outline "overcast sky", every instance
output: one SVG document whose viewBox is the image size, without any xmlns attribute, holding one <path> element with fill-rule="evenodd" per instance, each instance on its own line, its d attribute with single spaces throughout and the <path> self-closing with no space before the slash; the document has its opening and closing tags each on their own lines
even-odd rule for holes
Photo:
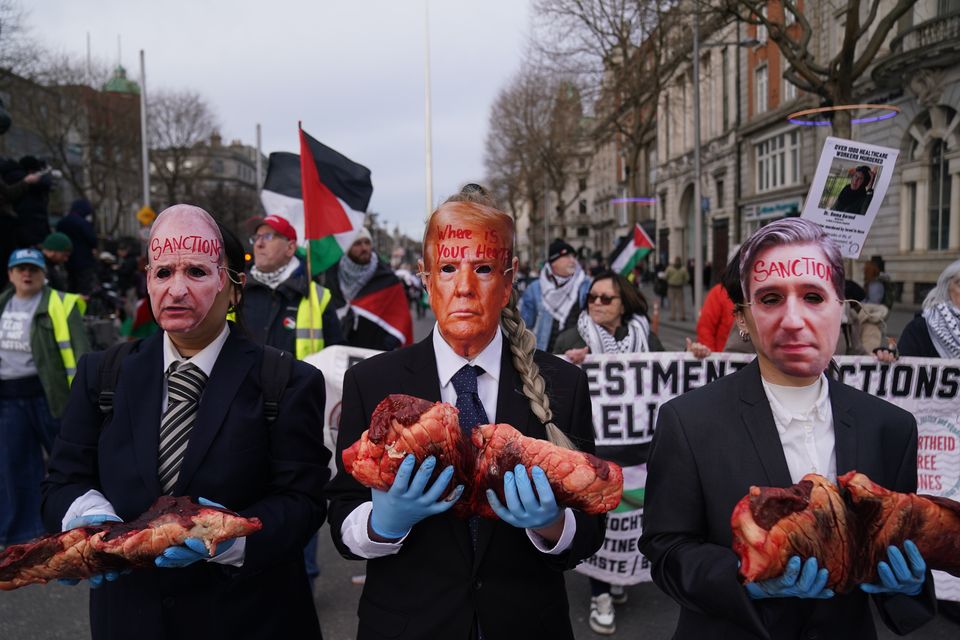
<svg viewBox="0 0 960 640">
<path fill-rule="evenodd" d="M 115 64 L 118 34 L 122 42 L 122 62 L 132 79 L 139 79 L 139 49 L 146 50 L 147 90 L 192 89 L 205 96 L 218 118 L 225 143 L 237 138 L 255 145 L 255 124 L 262 124 L 262 151 L 298 151 L 297 120 L 315 138 L 371 169 L 374 188 L 370 209 L 414 236 L 420 235 L 425 215 L 424 137 L 424 0 L 190 0 L 33 0 L 23 3 L 32 34 L 47 46 L 84 56 L 89 32 L 93 57 Z M 430 16 L 434 203 L 456 191 L 462 182 L 483 178 L 483 144 L 490 105 L 501 87 L 519 67 L 528 32 L 529 9 L 527 0 L 430 0 Z"/>
</svg>

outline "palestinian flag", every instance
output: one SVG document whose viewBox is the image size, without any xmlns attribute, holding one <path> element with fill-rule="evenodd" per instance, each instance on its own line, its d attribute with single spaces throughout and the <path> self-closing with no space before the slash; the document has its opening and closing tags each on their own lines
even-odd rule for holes
<svg viewBox="0 0 960 640">
<path fill-rule="evenodd" d="M 636 224 L 632 234 L 621 238 L 610 259 L 610 269 L 626 277 L 633 269 L 637 263 L 653 250 L 654 246 L 652 241 L 639 224 Z"/>
<path fill-rule="evenodd" d="M 312 273 L 322 272 L 338 261 L 353 242 L 359 229 L 362 225 L 373 189 L 369 169 L 352 161 L 316 140 L 300 129 L 301 155 L 277 151 L 270 154 L 267 174 L 260 198 L 267 214 L 279 214 L 288 219 L 297 231 L 299 241 L 308 240 Z"/>
<path fill-rule="evenodd" d="M 371 278 L 349 304 L 355 314 L 375 324 L 401 341 L 401 346 L 413 345 L 413 323 L 408 303 L 405 285 L 388 266 L 381 262 Z"/>
</svg>

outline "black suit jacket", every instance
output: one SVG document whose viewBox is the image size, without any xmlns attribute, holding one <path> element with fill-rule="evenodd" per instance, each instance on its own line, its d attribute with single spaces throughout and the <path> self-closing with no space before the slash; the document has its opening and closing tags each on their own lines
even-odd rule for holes
<svg viewBox="0 0 960 640">
<path fill-rule="evenodd" d="M 208 498 L 242 514 L 260 518 L 264 529 L 247 537 L 244 563 L 240 569 L 202 561 L 181 569 L 140 569 L 91 591 L 91 624 L 94 638 L 235 638 L 320 637 L 319 627 L 304 568 L 302 548 L 326 515 L 321 489 L 328 478 L 329 451 L 323 446 L 322 425 L 325 391 L 322 373 L 310 366 L 296 361 L 275 422 L 269 425 L 264 421 L 260 383 L 262 349 L 232 329 L 209 377 L 173 494 Z M 157 472 L 163 372 L 162 332 L 142 341 L 123 361 L 111 419 L 104 424 L 98 405 L 100 352 L 81 358 L 44 487 L 43 518 L 49 531 L 59 531 L 64 514 L 75 499 L 93 488 L 102 492 L 126 522 L 137 517 L 161 494 Z"/>
<path fill-rule="evenodd" d="M 497 520 L 481 520 L 477 553 L 473 553 L 466 522 L 447 513 L 425 519 L 414 526 L 397 554 L 367 561 L 367 578 L 359 606 L 359 638 L 469 639 L 476 615 L 486 638 L 493 640 L 508 638 L 573 638 L 562 572 L 595 553 L 603 541 L 605 518 L 576 512 L 576 534 L 570 548 L 560 555 L 548 555 L 536 550 L 524 531 Z M 440 386 L 431 336 L 411 347 L 374 357 L 354 366 L 345 374 L 341 423 L 337 447 L 338 473 L 328 487 L 330 531 L 339 550 L 346 558 L 356 558 L 340 539 L 341 525 L 352 511 L 371 498 L 370 491 L 343 471 L 341 452 L 361 437 L 377 404 L 390 393 L 403 393 L 434 401 L 440 401 Z M 577 367 L 539 351 L 534 357 L 545 379 L 555 422 L 584 451 L 592 452 L 594 436 L 586 377 Z M 506 346 L 502 354 L 496 421 L 511 424 L 527 436 L 545 439 L 545 427 L 531 412 Z"/>
<path fill-rule="evenodd" d="M 742 370 L 668 402 L 660 410 L 648 465 L 644 528 L 640 543 L 641 550 L 651 562 L 654 582 L 682 606 L 674 638 L 770 638 L 871 639 L 877 637 L 865 593 L 859 590 L 823 601 L 786 598 L 752 601 L 737 580 L 737 557 L 732 548 L 731 514 L 735 504 L 748 492 L 751 485 L 785 487 L 793 485 L 756 360 Z M 882 486 L 901 492 L 916 491 L 917 427 L 912 415 L 875 397 L 831 380 L 829 389 L 834 425 L 837 474 L 857 469 Z M 900 595 L 876 597 L 875 601 L 886 624 L 902 635 L 920 626 L 936 614 L 930 575 L 924 592 L 915 598 Z"/>
</svg>

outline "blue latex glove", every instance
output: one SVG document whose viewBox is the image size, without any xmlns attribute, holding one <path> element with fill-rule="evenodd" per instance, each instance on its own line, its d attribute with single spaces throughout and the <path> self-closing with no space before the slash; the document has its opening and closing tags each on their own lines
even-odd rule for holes
<svg viewBox="0 0 960 640">
<path fill-rule="evenodd" d="M 888 546 L 888 554 L 889 564 L 883 560 L 878 563 L 879 584 L 861 584 L 860 588 L 865 592 L 870 594 L 891 593 L 915 596 L 921 593 L 925 580 L 926 564 L 916 545 L 910 540 L 906 540 L 903 545 L 909 560 L 909 568 L 901 550 L 894 546 Z"/>
<path fill-rule="evenodd" d="M 156 557 L 154 562 L 157 567 L 164 568 L 181 568 L 202 560 L 207 560 L 213 557 L 209 554 L 205 545 L 200 538 L 187 538 L 183 545 L 174 545 L 166 548 L 160 555 Z M 217 555 L 224 553 L 234 544 L 235 539 L 229 539 L 218 544 Z M 224 505 L 199 497 L 198 502 L 204 506 L 211 506 L 225 509 Z"/>
<path fill-rule="evenodd" d="M 399 539 L 406 535 L 416 523 L 430 516 L 445 512 L 452 507 L 462 494 L 464 486 L 458 485 L 449 500 L 441 499 L 453 475 L 453 466 L 447 466 L 427 491 L 426 486 L 436 465 L 436 460 L 433 455 L 426 458 L 414 476 L 413 472 L 416 462 L 414 454 L 408 454 L 399 467 L 391 488 L 387 492 L 371 489 L 373 503 L 370 519 L 370 526 L 375 533 L 387 539 Z"/>
<path fill-rule="evenodd" d="M 122 519 L 112 514 L 93 514 L 85 516 L 78 516 L 69 521 L 64 529 L 66 531 L 81 527 L 96 526 L 106 522 L 122 522 Z M 122 575 L 129 573 L 130 570 L 121 571 L 108 571 L 102 574 L 93 575 L 88 578 L 91 588 L 97 588 L 107 581 L 115 581 Z M 57 579 L 59 583 L 71 586 L 77 585 L 80 581 L 79 579 L 67 578 L 62 579 Z"/>
<path fill-rule="evenodd" d="M 500 502 L 493 490 L 487 488 L 486 495 L 490 506 L 500 519 L 517 528 L 536 529 L 545 527 L 555 522 L 561 515 L 561 511 L 557 504 L 551 487 L 545 473 L 539 466 L 532 466 L 529 477 L 523 464 L 518 464 L 513 471 L 508 471 L 503 475 L 506 509 Z M 531 486 L 530 475 L 534 480 Z"/>
<path fill-rule="evenodd" d="M 801 572 L 801 561 L 799 556 L 794 556 L 789 559 L 785 572 L 779 577 L 753 583 L 747 583 L 745 587 L 750 597 L 756 599 L 787 597 L 792 597 L 814 599 L 827 599 L 833 597 L 834 592 L 825 586 L 828 580 L 828 569 L 818 567 L 817 559 L 813 557 L 807 559 L 804 563 Z"/>
</svg>

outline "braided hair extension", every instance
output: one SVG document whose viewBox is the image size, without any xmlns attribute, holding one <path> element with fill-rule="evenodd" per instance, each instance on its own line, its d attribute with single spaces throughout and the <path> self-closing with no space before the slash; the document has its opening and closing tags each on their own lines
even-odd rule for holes
<svg viewBox="0 0 960 640">
<path fill-rule="evenodd" d="M 577 448 L 566 434 L 554 424 L 548 398 L 545 389 L 545 382 L 533 357 L 536 346 L 536 339 L 533 333 L 528 330 L 519 312 L 517 292 L 515 288 L 511 293 L 508 305 L 501 311 L 501 326 L 504 331 L 513 356 L 513 363 L 521 378 L 523 394 L 530 400 L 531 409 L 535 415 L 545 426 L 548 441 L 555 445 L 568 449 L 576 450 Z"/>
</svg>

